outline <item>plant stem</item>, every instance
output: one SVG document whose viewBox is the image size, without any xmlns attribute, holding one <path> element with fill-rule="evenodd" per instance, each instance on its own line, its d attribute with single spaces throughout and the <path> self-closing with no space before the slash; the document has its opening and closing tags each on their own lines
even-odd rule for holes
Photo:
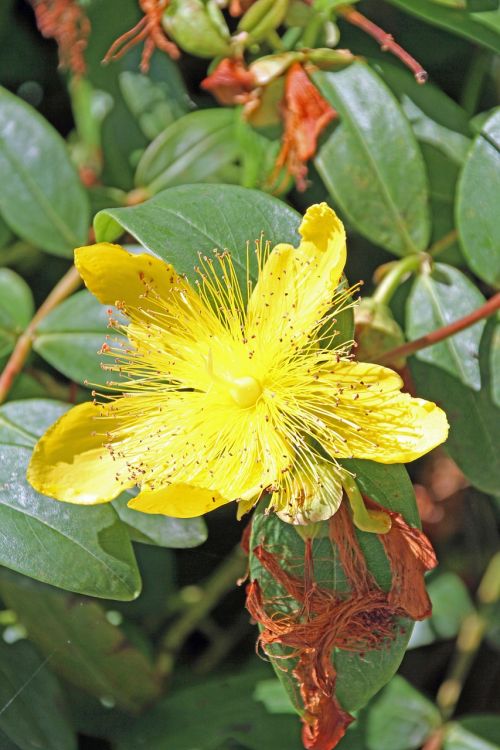
<svg viewBox="0 0 500 750">
<path fill-rule="evenodd" d="M 394 40 L 393 36 L 385 31 L 363 15 L 349 6 L 341 6 L 335 10 L 342 17 L 351 24 L 356 26 L 373 38 L 380 44 L 382 51 L 388 51 L 398 58 L 414 75 L 417 82 L 421 84 L 425 83 L 428 78 L 428 74 L 416 60 Z"/>
<path fill-rule="evenodd" d="M 479 585 L 477 593 L 477 601 L 479 605 L 479 610 L 467 616 L 462 623 L 457 637 L 455 654 L 446 677 L 438 690 L 436 702 L 444 720 L 448 720 L 454 713 L 464 686 L 488 626 L 488 619 L 485 613 L 485 607 L 497 602 L 500 597 L 500 551 L 491 558 Z"/>
<path fill-rule="evenodd" d="M 167 631 L 161 639 L 160 650 L 157 662 L 158 671 L 163 677 L 171 674 L 177 653 L 191 633 L 196 630 L 199 624 L 218 603 L 223 596 L 234 587 L 237 579 L 244 575 L 247 563 L 247 559 L 239 543 L 224 561 L 214 572 L 204 585 L 199 600 L 193 602 Z"/>
<path fill-rule="evenodd" d="M 56 306 L 76 290 L 81 285 L 81 277 L 73 265 L 52 290 L 17 341 L 14 349 L 0 377 L 0 404 L 5 400 L 17 376 L 22 370 L 31 350 L 36 333 L 37 326 Z"/>
<path fill-rule="evenodd" d="M 425 254 L 412 254 L 394 263 L 390 269 L 385 275 L 377 286 L 372 296 L 373 300 L 381 304 L 388 305 L 404 277 L 408 274 L 419 269 L 423 262 L 429 257 Z"/>
<path fill-rule="evenodd" d="M 377 361 L 382 364 L 387 364 L 398 360 L 403 357 L 407 357 L 418 351 L 433 345 L 447 338 L 456 334 L 481 320 L 489 317 L 500 309 L 500 291 L 479 308 L 471 313 L 453 322 L 419 338 L 388 351 L 382 354 Z"/>
<path fill-rule="evenodd" d="M 449 247 L 456 241 L 458 237 L 458 233 L 456 229 L 453 229 L 441 238 L 434 243 L 428 250 L 428 254 L 434 258 L 437 254 L 438 255 Z"/>
<path fill-rule="evenodd" d="M 477 109 L 484 83 L 484 78 L 489 68 L 491 58 L 491 54 L 488 50 L 476 48 L 466 74 L 465 80 L 460 99 L 460 104 L 470 116 L 473 116 Z"/>
</svg>

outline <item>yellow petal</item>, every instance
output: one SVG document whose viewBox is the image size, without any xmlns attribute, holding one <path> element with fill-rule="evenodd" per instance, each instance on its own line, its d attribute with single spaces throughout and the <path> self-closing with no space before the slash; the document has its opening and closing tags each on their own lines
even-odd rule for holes
<svg viewBox="0 0 500 750">
<path fill-rule="evenodd" d="M 43 494 L 71 503 L 82 504 L 95 504 L 110 501 L 126 488 L 133 485 L 128 476 L 125 460 L 111 453 L 104 445 L 106 431 L 116 428 L 116 420 L 102 415 L 103 407 L 90 402 L 76 406 L 64 415 L 44 434 L 35 447 L 27 473 L 28 480 L 35 489 Z"/>
<path fill-rule="evenodd" d="M 117 301 L 124 302 L 126 306 L 136 308 L 144 305 L 144 298 L 152 292 L 164 295 L 178 277 L 171 266 L 151 254 L 132 254 L 121 247 L 110 243 L 99 243 L 94 245 L 82 247 L 75 250 L 75 264 L 87 287 L 102 304 L 114 305 Z"/>
<path fill-rule="evenodd" d="M 448 432 L 448 424 L 445 413 L 433 403 L 400 392 L 401 380 L 397 374 L 387 368 L 372 364 L 342 362 L 337 365 L 326 379 L 330 384 L 332 401 L 328 416 L 322 416 L 328 428 L 318 438 L 326 450 L 335 458 L 353 457 L 373 460 L 382 463 L 404 463 L 418 458 L 446 440 Z"/>
<path fill-rule="evenodd" d="M 280 493 L 273 494 L 271 504 L 275 507 L 277 515 L 284 521 L 296 525 L 304 526 L 327 520 L 336 513 L 342 501 L 343 491 L 342 485 L 337 467 L 329 463 L 319 456 L 315 457 L 315 476 L 308 476 L 298 471 L 292 471 L 293 478 L 286 489 Z"/>
<path fill-rule="evenodd" d="M 230 501 L 221 496 L 219 492 L 183 483 L 177 483 L 156 490 L 144 489 L 127 503 L 129 508 L 146 513 L 159 514 L 180 518 L 189 518 L 199 516 L 211 511 Z"/>
<path fill-rule="evenodd" d="M 323 203 L 309 207 L 299 229 L 302 239 L 298 248 L 283 244 L 276 246 L 270 254 L 261 272 L 248 304 L 248 338 L 256 337 L 261 346 L 282 344 L 284 340 L 293 340 L 295 344 L 306 340 L 309 332 L 316 326 L 331 306 L 334 294 L 339 284 L 346 258 L 345 228 L 332 209 Z"/>
</svg>

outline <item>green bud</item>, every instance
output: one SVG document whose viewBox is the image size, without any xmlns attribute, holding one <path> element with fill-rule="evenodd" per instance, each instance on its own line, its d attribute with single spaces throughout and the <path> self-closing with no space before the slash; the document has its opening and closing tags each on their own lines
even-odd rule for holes
<svg viewBox="0 0 500 750">
<path fill-rule="evenodd" d="M 300 52 L 286 52 L 280 54 L 264 56 L 258 59 L 249 66 L 249 68 L 258 86 L 265 86 L 272 81 L 284 74 L 290 65 L 296 61 L 302 61 L 304 58 L 304 54 Z"/>
<path fill-rule="evenodd" d="M 213 0 L 171 0 L 162 18 L 162 25 L 169 36 L 186 52 L 201 57 L 211 58 L 231 54 L 230 35 L 221 11 Z"/>
<path fill-rule="evenodd" d="M 394 319 L 390 308 L 384 304 L 368 297 L 362 299 L 359 305 L 354 308 L 355 328 L 355 337 L 358 345 L 356 356 L 359 361 L 377 363 L 381 354 L 404 343 L 405 339 L 402 330 Z M 398 369 L 402 368 L 405 363 L 403 359 L 395 364 Z"/>
<path fill-rule="evenodd" d="M 334 70 L 342 69 L 357 59 L 349 50 L 341 49 L 319 48 L 306 51 L 305 54 L 307 60 L 321 69 Z"/>
<path fill-rule="evenodd" d="M 275 30 L 284 20 L 288 7 L 289 0 L 257 0 L 243 16 L 238 25 L 238 32 L 246 32 L 248 36 L 247 39 L 248 43 L 263 41 L 270 32 Z"/>
</svg>

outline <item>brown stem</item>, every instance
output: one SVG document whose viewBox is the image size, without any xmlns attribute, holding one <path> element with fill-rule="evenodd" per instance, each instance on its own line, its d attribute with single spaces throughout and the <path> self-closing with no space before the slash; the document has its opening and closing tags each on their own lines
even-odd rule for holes
<svg viewBox="0 0 500 750">
<path fill-rule="evenodd" d="M 456 229 L 453 229 L 441 238 L 434 243 L 426 252 L 433 257 L 434 257 L 442 252 L 452 245 L 456 241 L 458 237 L 458 233 Z"/>
<path fill-rule="evenodd" d="M 490 316 L 500 309 L 500 291 L 479 308 L 471 313 L 453 322 L 419 338 L 388 351 L 382 354 L 378 359 L 378 363 L 387 363 L 395 361 L 403 357 L 409 356 L 422 349 L 426 348 L 454 335 L 476 323 L 477 322 Z"/>
<path fill-rule="evenodd" d="M 81 283 L 81 277 L 73 265 L 69 270 L 60 280 L 37 311 L 25 330 L 18 339 L 14 349 L 0 377 L 0 404 L 5 400 L 16 378 L 23 368 L 32 347 L 38 325 L 56 306 L 79 287 Z"/>
<path fill-rule="evenodd" d="M 394 40 L 393 36 L 385 31 L 363 15 L 349 6 L 341 6 L 335 11 L 351 24 L 356 26 L 372 37 L 380 44 L 382 51 L 388 51 L 402 61 L 404 65 L 410 69 L 414 75 L 416 80 L 420 84 L 425 83 L 428 79 L 428 74 L 416 60 Z"/>
</svg>

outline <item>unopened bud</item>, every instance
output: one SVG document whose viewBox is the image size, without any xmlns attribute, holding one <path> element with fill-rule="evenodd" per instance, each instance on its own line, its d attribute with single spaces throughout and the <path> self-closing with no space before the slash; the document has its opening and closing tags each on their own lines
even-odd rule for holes
<svg viewBox="0 0 500 750">
<path fill-rule="evenodd" d="M 341 69 L 349 65 L 357 59 L 349 50 L 343 49 L 317 48 L 305 51 L 305 58 L 320 69 L 335 70 Z"/>
<path fill-rule="evenodd" d="M 249 66 L 249 68 L 254 78 L 256 85 L 265 86 L 272 81 L 284 74 L 290 65 L 296 61 L 301 62 L 304 58 L 303 52 L 285 52 L 280 54 L 264 56 L 258 59 Z"/>
<path fill-rule="evenodd" d="M 214 0 L 171 0 L 162 18 L 162 25 L 170 37 L 185 51 L 196 56 L 210 58 L 229 55 L 231 49 L 230 44 L 230 35 L 223 15 Z"/>
<path fill-rule="evenodd" d="M 383 353 L 400 345 L 405 341 L 402 330 L 394 319 L 389 307 L 370 298 L 365 298 L 354 308 L 355 328 L 355 336 L 358 345 L 356 355 L 359 361 L 376 363 Z M 403 368 L 406 360 L 402 359 L 394 364 L 398 370 Z"/>
<path fill-rule="evenodd" d="M 262 41 L 269 33 L 273 31 L 283 22 L 288 8 L 289 0 L 256 0 L 245 13 L 238 24 L 238 32 L 246 32 L 248 35 L 248 43 L 252 43 Z"/>
</svg>

